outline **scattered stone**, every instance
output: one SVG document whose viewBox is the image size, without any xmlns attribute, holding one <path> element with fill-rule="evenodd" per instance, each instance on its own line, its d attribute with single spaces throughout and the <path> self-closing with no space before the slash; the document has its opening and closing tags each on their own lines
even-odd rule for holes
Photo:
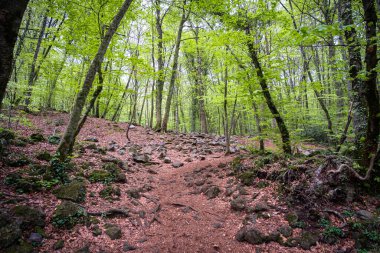
<svg viewBox="0 0 380 253">
<path fill-rule="evenodd" d="M 110 238 L 112 240 L 120 239 L 122 237 L 122 233 L 121 229 L 118 225 L 114 224 L 105 224 L 105 232 Z"/>
<path fill-rule="evenodd" d="M 215 186 L 211 186 L 205 193 L 205 195 L 206 195 L 208 199 L 212 199 L 218 196 L 221 191 L 219 188 L 220 187 Z"/>
<path fill-rule="evenodd" d="M 135 155 L 133 156 L 133 160 L 138 163 L 148 163 L 150 161 L 150 157 L 146 154 L 141 154 L 139 155 Z"/>
<path fill-rule="evenodd" d="M 132 198 L 139 199 L 141 196 L 141 189 L 139 188 L 131 188 L 126 191 L 128 196 Z"/>
<path fill-rule="evenodd" d="M 85 141 L 90 142 L 95 142 L 96 143 L 100 141 L 96 138 L 94 137 L 88 137 L 90 138 L 86 138 Z"/>
<path fill-rule="evenodd" d="M 42 244 L 43 238 L 43 236 L 41 234 L 37 233 L 31 233 L 29 237 L 28 241 L 34 245 L 38 245 Z"/>
<path fill-rule="evenodd" d="M 194 160 L 190 157 L 189 157 L 185 159 L 185 162 L 192 162 Z"/>
<path fill-rule="evenodd" d="M 76 181 L 71 182 L 71 183 L 64 185 L 53 191 L 53 194 L 59 199 L 63 199 L 70 200 L 74 202 L 80 203 L 84 201 L 86 196 L 86 187 L 84 182 Z"/>
<path fill-rule="evenodd" d="M 232 209 L 232 210 L 239 211 L 243 211 L 246 207 L 246 199 L 245 199 L 241 197 L 237 197 L 236 199 L 231 200 L 230 204 Z"/>
<path fill-rule="evenodd" d="M 262 212 L 267 211 L 269 210 L 269 206 L 264 202 L 258 202 L 258 203 L 254 205 L 253 210 L 255 212 Z"/>
<path fill-rule="evenodd" d="M 238 232 L 235 238 L 236 238 L 237 241 L 242 242 L 246 241 L 247 242 L 251 244 L 260 244 L 265 242 L 265 235 L 259 230 L 253 226 L 248 227 L 246 226 L 241 229 Z"/>
<path fill-rule="evenodd" d="M 136 247 L 131 245 L 127 242 L 125 242 L 123 246 L 123 251 L 125 252 L 130 251 L 134 251 L 132 250 L 138 249 Z"/>
<path fill-rule="evenodd" d="M 168 164 L 172 162 L 170 158 L 169 157 L 165 157 L 163 161 L 165 161 L 163 162 Z"/>
<path fill-rule="evenodd" d="M 234 190 L 231 188 L 226 188 L 225 192 L 225 196 L 229 197 L 230 196 L 234 193 Z"/>
<path fill-rule="evenodd" d="M 66 229 L 70 229 L 74 227 L 76 224 L 81 223 L 86 219 L 87 214 L 84 208 L 77 204 L 71 201 L 64 200 L 60 205 L 58 205 L 53 214 L 52 221 L 52 222 L 55 227 L 61 227 Z"/>
<path fill-rule="evenodd" d="M 183 162 L 175 161 L 177 162 L 173 162 L 172 165 L 173 168 L 178 168 L 183 166 L 185 164 Z"/>
<path fill-rule="evenodd" d="M 99 192 L 100 197 L 105 198 L 103 199 L 114 200 L 119 199 L 119 198 L 121 195 L 121 191 L 119 187 L 106 186 L 106 187 Z"/>
<path fill-rule="evenodd" d="M 53 248 L 55 250 L 59 250 L 63 248 L 64 246 L 64 240 L 58 240 L 58 241 L 54 243 Z"/>
<path fill-rule="evenodd" d="M 306 250 L 310 250 L 312 246 L 314 246 L 316 245 L 319 238 L 319 235 L 316 233 L 307 231 L 302 233 L 299 239 L 299 244 L 302 249 Z"/>
<path fill-rule="evenodd" d="M 194 182 L 196 183 L 193 183 L 197 186 L 201 186 L 205 184 L 206 180 L 204 179 L 200 179 Z"/>
<path fill-rule="evenodd" d="M 90 250 L 89 245 L 87 245 L 82 248 L 75 251 L 75 253 L 90 253 Z"/>
<path fill-rule="evenodd" d="M 102 231 L 98 225 L 95 225 L 92 230 L 92 234 L 96 237 L 102 234 Z"/>
<path fill-rule="evenodd" d="M 284 226 L 279 227 L 277 230 L 280 234 L 287 238 L 291 236 L 292 236 L 293 232 L 293 230 L 290 226 L 286 225 L 282 225 Z"/>
<path fill-rule="evenodd" d="M 360 210 L 356 212 L 357 217 L 362 220 L 372 220 L 374 217 L 372 213 L 366 210 Z"/>
</svg>

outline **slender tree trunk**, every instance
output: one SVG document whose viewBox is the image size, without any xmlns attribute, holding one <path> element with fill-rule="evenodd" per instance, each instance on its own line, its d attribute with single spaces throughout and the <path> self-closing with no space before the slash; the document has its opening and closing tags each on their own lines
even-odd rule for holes
<svg viewBox="0 0 380 253">
<path fill-rule="evenodd" d="M 272 99 L 266 80 L 262 71 L 261 65 L 258 59 L 257 51 L 255 49 L 251 38 L 247 43 L 248 49 L 251 59 L 252 63 L 255 67 L 257 76 L 259 80 L 259 83 L 262 89 L 264 97 L 268 106 L 268 107 L 272 114 L 274 119 L 275 119 L 281 135 L 282 141 L 282 148 L 285 153 L 289 154 L 291 153 L 290 136 L 285 123 Z M 251 34 L 250 28 L 248 26 L 246 30 L 247 35 Z"/>
<path fill-rule="evenodd" d="M 2 0 L 0 3 L 0 113 L 1 111 L 2 103 L 5 96 L 6 90 L 7 85 L 11 75 L 12 70 L 13 56 L 13 50 L 16 42 L 19 29 L 25 10 L 29 1 L 27 0 L 21 0 L 17 1 L 11 0 Z"/>
<path fill-rule="evenodd" d="M 224 99 L 223 104 L 224 120 L 224 132 L 226 143 L 226 148 L 225 153 L 226 155 L 230 154 L 230 135 L 228 123 L 228 103 L 227 99 L 228 93 L 228 71 L 227 67 L 225 67 L 224 86 Z"/>
<path fill-rule="evenodd" d="M 99 82 L 97 87 L 93 94 L 93 95 L 86 110 L 79 123 L 75 133 L 75 137 L 73 138 L 76 138 L 86 121 L 88 117 L 89 114 L 93 108 L 96 100 L 97 100 L 102 91 L 103 87 L 103 75 L 101 70 L 101 66 L 99 64 L 98 72 L 98 76 Z M 72 151 L 71 149 L 70 153 Z"/>
<path fill-rule="evenodd" d="M 36 69 L 36 65 L 41 46 L 42 42 L 44 36 L 48 18 L 47 13 L 48 15 L 48 9 L 44 15 L 44 16 L 41 27 L 35 51 L 28 80 L 28 86 L 27 91 L 25 95 L 25 104 L 28 109 L 29 106 L 31 101 L 32 89 L 34 85 L 34 81 L 37 74 Z"/>
<path fill-rule="evenodd" d="M 74 105 L 70 120 L 63 137 L 58 147 L 57 152 L 62 160 L 66 158 L 74 143 L 75 139 L 75 135 L 80 119 L 83 108 L 85 104 L 86 99 L 91 88 L 96 74 L 96 72 L 103 61 L 106 52 L 111 40 L 119 25 L 121 21 L 128 9 L 132 1 L 133 0 L 125 0 L 122 6 L 116 15 L 113 19 L 108 29 L 106 34 L 102 40 L 97 53 L 94 58 L 87 73 L 83 86 L 81 90 L 78 94 Z"/>
<path fill-rule="evenodd" d="M 173 96 L 175 83 L 177 76 L 178 62 L 180 47 L 183 28 L 186 21 L 187 17 L 185 10 L 185 4 L 184 2 L 182 15 L 178 30 L 175 46 L 173 62 L 169 87 L 169 91 L 168 96 L 166 102 L 164 117 L 162 121 L 162 123 L 161 130 L 165 132 L 167 131 L 167 127 L 169 116 L 172 98 Z"/>
<path fill-rule="evenodd" d="M 156 28 L 158 36 L 157 46 L 158 54 L 157 62 L 158 62 L 157 76 L 158 76 L 156 84 L 156 123 L 155 128 L 156 132 L 161 130 L 162 120 L 162 100 L 164 84 L 165 80 L 164 71 L 163 48 L 163 38 L 162 23 L 163 21 L 161 15 L 160 4 L 160 0 L 155 0 L 156 8 Z"/>
</svg>

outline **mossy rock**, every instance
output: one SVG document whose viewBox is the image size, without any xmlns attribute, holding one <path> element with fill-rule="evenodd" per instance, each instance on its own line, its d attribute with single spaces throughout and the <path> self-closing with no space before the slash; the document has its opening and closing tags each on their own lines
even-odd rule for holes
<svg viewBox="0 0 380 253">
<path fill-rule="evenodd" d="M 4 253 L 31 253 L 36 252 L 31 244 L 23 240 L 18 244 L 13 245 L 5 250 Z"/>
<path fill-rule="evenodd" d="M 20 218 L 21 222 L 21 228 L 23 229 L 40 227 L 44 227 L 45 225 L 45 213 L 41 210 L 28 206 L 23 205 L 19 205 L 14 207 L 13 207 L 11 211 L 16 217 Z"/>
<path fill-rule="evenodd" d="M 65 185 L 64 185 L 53 191 L 53 193 L 58 199 L 62 199 L 69 200 L 79 203 L 84 202 L 86 195 L 86 187 L 84 182 L 76 181 L 74 181 Z"/>
<path fill-rule="evenodd" d="M 311 232 L 307 231 L 302 233 L 298 240 L 299 240 L 299 244 L 302 249 L 306 250 L 310 250 L 313 245 L 314 247 L 317 243 L 319 239 L 319 234 L 315 232 Z"/>
<path fill-rule="evenodd" d="M 117 182 L 124 183 L 126 182 L 126 178 L 124 173 L 120 167 L 116 164 L 112 162 L 108 162 L 104 164 L 103 163 L 102 169 L 107 171 L 112 174 L 113 180 L 113 181 Z"/>
<path fill-rule="evenodd" d="M 33 133 L 32 135 L 31 133 L 30 139 L 35 142 L 41 142 L 45 141 L 45 140 L 44 136 L 40 133 Z"/>
<path fill-rule="evenodd" d="M 112 174 L 109 172 L 105 170 L 94 170 L 89 174 L 88 178 L 90 182 L 99 182 L 108 183 L 112 181 L 113 179 Z"/>
<path fill-rule="evenodd" d="M 0 214 L 0 250 L 15 244 L 22 235 L 21 229 L 20 228 L 20 224 L 13 219 L 11 217 L 8 213 L 2 212 Z"/>
<path fill-rule="evenodd" d="M 112 240 L 120 239 L 122 237 L 122 233 L 121 229 L 118 225 L 114 224 L 105 224 L 105 232 L 110 238 Z"/>
<path fill-rule="evenodd" d="M 46 151 L 43 151 L 39 153 L 36 156 L 37 159 L 39 160 L 46 161 L 50 161 L 52 157 L 50 153 Z"/>
<path fill-rule="evenodd" d="M 72 228 L 77 224 L 84 223 L 87 219 L 87 214 L 85 209 L 79 205 L 71 201 L 62 201 L 62 203 L 56 207 L 56 208 L 53 214 L 52 221 L 53 225 L 58 228 L 70 229 Z"/>
<path fill-rule="evenodd" d="M 8 143 L 11 140 L 15 139 L 16 135 L 13 131 L 8 129 L 2 128 L 0 128 L 0 139 L 3 139 L 7 141 Z"/>
<path fill-rule="evenodd" d="M 121 192 L 119 187 L 117 187 L 107 186 L 99 192 L 99 196 L 103 198 L 103 199 L 112 200 L 119 199 L 120 195 L 121 197 Z"/>
<path fill-rule="evenodd" d="M 40 179 L 37 177 L 31 176 L 33 177 L 27 177 L 23 176 L 19 173 L 15 172 L 17 173 L 12 173 L 7 175 L 4 180 L 5 184 L 15 187 L 16 191 L 23 193 L 27 193 L 34 192 L 42 190 Z"/>
<path fill-rule="evenodd" d="M 31 163 L 31 161 L 28 157 L 23 154 L 19 154 L 11 153 L 5 160 L 5 164 L 11 167 L 21 167 L 27 165 Z"/>
<path fill-rule="evenodd" d="M 290 212 L 285 215 L 285 221 L 286 219 L 291 227 L 296 227 L 296 226 L 299 221 L 299 219 L 297 213 L 293 212 Z"/>
</svg>

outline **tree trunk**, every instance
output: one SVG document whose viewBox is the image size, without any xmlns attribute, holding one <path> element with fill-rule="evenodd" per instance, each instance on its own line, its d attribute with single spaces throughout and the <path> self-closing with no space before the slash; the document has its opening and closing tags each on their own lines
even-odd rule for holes
<svg viewBox="0 0 380 253">
<path fill-rule="evenodd" d="M 157 46 L 158 52 L 158 56 L 157 60 L 158 64 L 157 74 L 158 76 L 156 84 L 156 124 L 154 129 L 157 131 L 161 131 L 162 119 L 162 100 L 164 83 L 165 79 L 164 72 L 163 47 L 163 38 L 162 23 L 163 21 L 161 17 L 160 2 L 160 0 L 155 0 L 156 8 L 156 28 L 158 36 Z"/>
<path fill-rule="evenodd" d="M 367 166 L 367 164 L 362 162 L 369 158 L 367 156 L 366 158 L 364 141 L 366 137 L 368 121 L 368 110 L 366 98 L 366 90 L 365 85 L 359 76 L 359 74 L 363 68 L 361 59 L 360 44 L 357 37 L 357 33 L 353 21 L 351 0 L 342 0 L 339 10 L 344 26 L 349 26 L 351 29 L 345 29 L 345 37 L 348 47 L 349 69 L 349 73 L 351 80 L 351 96 L 353 116 L 353 125 L 355 136 L 355 145 L 357 149 L 356 158 L 360 160 L 362 166 Z"/>
<path fill-rule="evenodd" d="M 91 88 L 96 74 L 96 72 L 103 61 L 106 52 L 111 40 L 119 25 L 126 12 L 131 4 L 132 0 L 125 0 L 122 6 L 116 15 L 113 19 L 108 29 L 106 34 L 102 40 L 97 53 L 94 58 L 90 66 L 88 71 L 82 88 L 78 94 L 75 102 L 69 123 L 67 127 L 64 135 L 58 147 L 57 152 L 61 159 L 65 159 L 68 155 L 70 150 L 70 146 L 72 146 L 75 140 L 75 135 L 80 119 L 83 108 L 85 104 L 86 99 Z"/>
<path fill-rule="evenodd" d="M 5 96 L 6 90 L 7 85 L 11 75 L 12 70 L 13 56 L 13 49 L 14 49 L 23 15 L 28 4 L 29 0 L 20 0 L 16 1 L 12 0 L 1 0 L 0 3 L 0 111 L 1 113 L 2 102 Z"/>
<path fill-rule="evenodd" d="M 33 60 L 31 65 L 31 69 L 29 74 L 27 91 L 25 95 L 25 106 L 28 108 L 31 102 L 32 89 L 34 85 L 34 81 L 37 73 L 36 70 L 36 65 L 41 46 L 47 23 L 48 15 L 47 17 L 48 11 L 49 10 L 47 10 L 44 16 L 41 27 L 36 47 L 34 54 Z"/>
<path fill-rule="evenodd" d="M 376 67 L 378 62 L 377 53 L 377 41 L 376 32 L 377 20 L 378 22 L 375 6 L 375 0 L 362 0 L 364 12 L 364 17 L 366 28 L 366 39 L 367 41 L 365 58 L 366 68 L 366 78 L 364 82 L 366 89 L 365 95 L 368 106 L 368 119 L 364 154 L 363 159 L 363 164 L 369 166 L 371 158 L 377 154 L 378 144 L 380 129 L 380 110 L 379 93 L 377 87 L 377 74 Z M 380 176 L 380 171 L 375 171 L 376 176 Z"/>
<path fill-rule="evenodd" d="M 178 30 L 175 46 L 173 62 L 169 87 L 169 91 L 168 96 L 166 102 L 164 117 L 162 123 L 161 130 L 165 132 L 167 131 L 167 125 L 168 123 L 171 104 L 172 99 L 174 91 L 174 87 L 177 76 L 178 62 L 180 47 L 183 28 L 186 21 L 187 17 L 185 10 L 185 2 L 183 5 L 183 10 L 181 19 Z"/>
<path fill-rule="evenodd" d="M 289 154 L 291 153 L 290 136 L 285 123 L 272 99 L 266 80 L 262 71 L 261 65 L 258 59 L 257 51 L 255 49 L 251 38 L 247 43 L 248 49 L 253 66 L 254 65 L 258 79 L 259 79 L 259 83 L 262 89 L 264 97 L 268 106 L 268 107 L 272 114 L 274 119 L 275 119 L 281 135 L 282 143 L 282 148 L 285 153 Z M 251 34 L 250 28 L 247 26 L 246 31 L 247 35 Z"/>
</svg>

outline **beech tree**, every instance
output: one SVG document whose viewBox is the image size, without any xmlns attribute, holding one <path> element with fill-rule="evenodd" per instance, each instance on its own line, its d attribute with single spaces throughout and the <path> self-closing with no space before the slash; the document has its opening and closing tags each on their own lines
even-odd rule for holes
<svg viewBox="0 0 380 253">
<path fill-rule="evenodd" d="M 18 1 L 8 0 L 4 0 L 0 2 L 0 109 L 1 111 L 2 104 L 6 91 L 7 85 L 11 75 L 13 59 L 13 49 L 14 49 L 21 22 L 29 0 L 22 0 Z"/>
</svg>

